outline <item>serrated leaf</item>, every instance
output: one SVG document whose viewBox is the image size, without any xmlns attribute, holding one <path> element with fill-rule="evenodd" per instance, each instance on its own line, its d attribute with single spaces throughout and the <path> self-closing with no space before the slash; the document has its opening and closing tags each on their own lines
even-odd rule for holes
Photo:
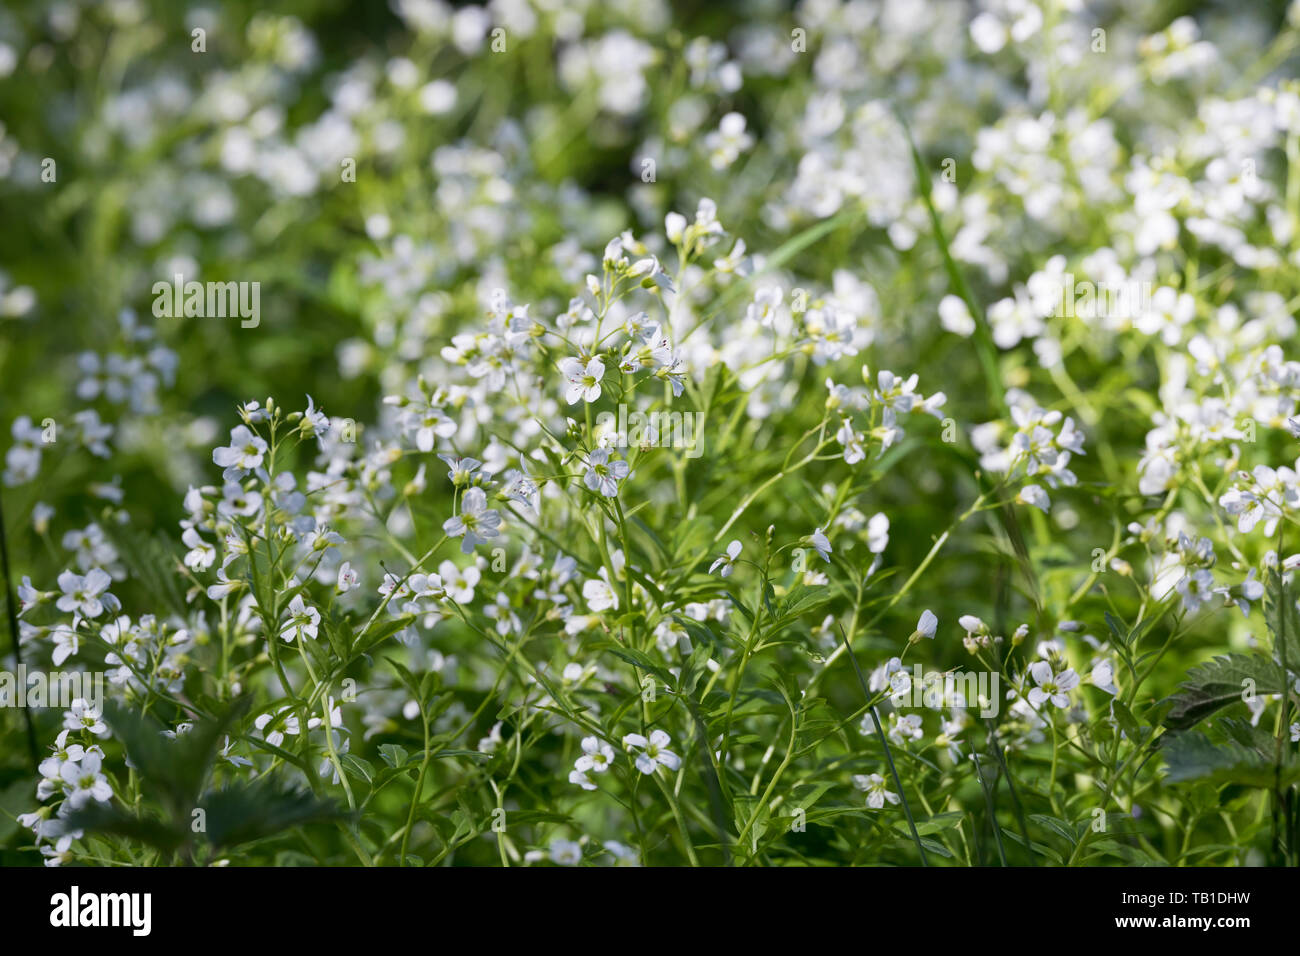
<svg viewBox="0 0 1300 956">
<path fill-rule="evenodd" d="M 1162 751 L 1168 767 L 1168 779 L 1174 782 L 1201 780 L 1220 785 L 1229 784 L 1265 789 L 1288 786 L 1300 780 L 1300 764 L 1294 763 L 1278 767 L 1255 750 L 1231 740 L 1218 745 L 1200 732 L 1167 735 L 1162 740 Z"/>
<path fill-rule="evenodd" d="M 1172 730 L 1186 730 L 1225 707 L 1243 701 L 1243 693 L 1250 691 L 1256 694 L 1272 695 L 1282 692 L 1277 668 L 1263 655 L 1230 654 L 1218 657 L 1192 669 L 1183 683 L 1179 692 L 1164 700 L 1172 705 L 1164 720 L 1164 726 Z"/>
</svg>

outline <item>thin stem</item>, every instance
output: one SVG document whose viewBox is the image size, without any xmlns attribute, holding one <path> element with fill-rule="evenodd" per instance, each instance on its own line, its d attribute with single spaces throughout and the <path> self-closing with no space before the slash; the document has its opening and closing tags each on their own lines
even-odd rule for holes
<svg viewBox="0 0 1300 956">
<path fill-rule="evenodd" d="M 16 609 L 16 600 L 12 582 L 7 539 L 3 510 L 3 496 L 0 496 L 0 565 L 4 580 L 8 623 L 16 665 L 21 671 L 23 663 Z M 26 729 L 29 753 L 34 771 L 39 773 L 39 752 L 31 714 L 24 695 L 22 707 Z"/>
<path fill-rule="evenodd" d="M 910 807 L 894 763 L 877 709 L 873 704 L 870 709 L 874 724 L 880 741 L 896 788 L 907 819 L 912 838 L 918 850 L 922 866 L 928 867 L 928 859 L 918 833 Z M 846 650 L 868 701 L 873 698 L 866 678 L 856 657 L 848 643 L 847 636 L 841 627 L 841 633 Z"/>
</svg>

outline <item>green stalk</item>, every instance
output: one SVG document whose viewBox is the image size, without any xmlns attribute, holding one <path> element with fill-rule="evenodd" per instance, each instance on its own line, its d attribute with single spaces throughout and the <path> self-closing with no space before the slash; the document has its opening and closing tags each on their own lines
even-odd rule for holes
<svg viewBox="0 0 1300 956">
<path fill-rule="evenodd" d="M 972 753 L 972 758 L 975 764 L 976 773 L 983 791 L 989 816 L 990 823 L 994 836 L 1001 864 L 1004 868 L 1008 865 L 1005 850 L 998 823 L 993 795 L 992 791 L 984 775 L 983 770 L 978 760 L 978 754 Z"/>
<path fill-rule="evenodd" d="M 918 850 L 922 866 L 928 867 L 928 859 L 918 833 L 911 810 L 893 760 L 876 706 L 871 704 L 870 708 L 874 724 L 880 741 L 908 823 L 912 838 Z M 867 680 L 842 628 L 840 628 L 847 654 L 852 662 L 862 688 L 869 702 L 872 698 Z"/>
<path fill-rule="evenodd" d="M 15 593 L 13 589 L 2 502 L 0 495 L 0 563 L 4 581 L 8 624 L 16 663 L 20 669 L 23 663 L 19 637 Z M 22 710 L 24 717 L 29 752 L 34 772 L 39 773 L 39 752 L 30 710 L 24 697 Z"/>
</svg>

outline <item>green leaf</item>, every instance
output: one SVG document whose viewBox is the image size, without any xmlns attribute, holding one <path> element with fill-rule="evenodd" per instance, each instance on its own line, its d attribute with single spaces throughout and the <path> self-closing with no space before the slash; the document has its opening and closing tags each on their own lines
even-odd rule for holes
<svg viewBox="0 0 1300 956">
<path fill-rule="evenodd" d="M 372 625 L 357 636 L 350 653 L 350 657 L 358 657 L 372 649 L 394 634 L 408 626 L 414 619 L 414 615 L 404 614 L 399 616 L 375 621 Z"/>
<path fill-rule="evenodd" d="M 1300 670 L 1300 612 L 1297 611 L 1295 593 L 1292 586 L 1286 583 L 1284 577 L 1275 570 L 1271 573 L 1266 592 L 1265 605 L 1265 617 L 1274 639 L 1274 657 L 1292 672 Z"/>
<path fill-rule="evenodd" d="M 338 819 L 341 815 L 333 805 L 320 800 L 308 791 L 287 789 L 266 778 L 261 778 L 249 784 L 237 784 L 205 794 L 202 804 L 206 817 L 206 836 L 216 847 L 230 847 L 275 835 L 283 831 L 308 823 Z"/>
<path fill-rule="evenodd" d="M 338 754 L 338 759 L 344 770 L 354 777 L 364 781 L 368 784 L 373 784 L 375 776 L 375 767 L 369 762 L 351 753 Z"/>
<path fill-rule="evenodd" d="M 1214 784 L 1232 784 L 1262 789 L 1290 786 L 1300 780 L 1300 762 L 1278 766 L 1254 749 L 1231 740 L 1218 745 L 1203 733 L 1192 732 L 1167 735 L 1162 739 L 1162 749 L 1168 768 L 1168 779 L 1174 782 L 1201 780 Z"/>
<path fill-rule="evenodd" d="M 1277 670 L 1273 663 L 1261 655 L 1232 654 L 1214 658 L 1190 671 L 1179 692 L 1166 699 L 1171 705 L 1163 725 L 1172 730 L 1185 730 L 1227 706 L 1243 701 L 1243 693 L 1273 695 L 1281 692 L 1281 684 Z"/>
<path fill-rule="evenodd" d="M 1112 711 L 1121 729 L 1131 742 L 1138 743 L 1146 736 L 1129 708 L 1117 698 L 1112 701 Z"/>
</svg>

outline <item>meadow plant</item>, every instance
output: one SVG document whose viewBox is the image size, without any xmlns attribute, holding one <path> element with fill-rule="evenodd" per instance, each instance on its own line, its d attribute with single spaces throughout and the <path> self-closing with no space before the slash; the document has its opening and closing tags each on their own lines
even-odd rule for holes
<svg viewBox="0 0 1300 956">
<path fill-rule="evenodd" d="M 1296 308 L 1300 300 L 1300 4 L 1197 5 L 1171 22 L 1165 4 L 1035 0 L 748 3 L 744 15 L 657 0 L 595 4 L 508 0 L 456 7 L 438 0 L 251 10 L 247 5 L 64 0 L 0 14 L 0 251 L 0 424 L 5 430 L 0 525 L 10 641 L 0 668 L 0 860 L 7 864 L 472 865 L 1223 865 L 1300 863 L 1300 424 Z M 28 675 L 84 674 L 83 696 L 30 698 Z"/>
</svg>

